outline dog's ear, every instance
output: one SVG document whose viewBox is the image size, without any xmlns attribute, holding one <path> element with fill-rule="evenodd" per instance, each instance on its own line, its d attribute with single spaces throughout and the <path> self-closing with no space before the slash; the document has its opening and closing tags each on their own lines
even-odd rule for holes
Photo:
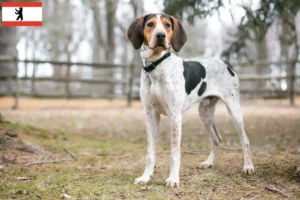
<svg viewBox="0 0 300 200">
<path fill-rule="evenodd" d="M 143 25 L 144 23 L 145 16 L 142 16 L 138 18 L 133 22 L 132 22 L 127 31 L 127 39 L 131 42 L 135 49 L 139 49 L 142 45 L 144 41 Z"/>
<path fill-rule="evenodd" d="M 187 35 L 185 30 L 182 25 L 177 19 L 172 16 L 171 15 L 171 19 L 173 30 L 173 32 L 171 42 L 172 48 L 177 52 L 179 52 L 187 40 Z"/>
</svg>

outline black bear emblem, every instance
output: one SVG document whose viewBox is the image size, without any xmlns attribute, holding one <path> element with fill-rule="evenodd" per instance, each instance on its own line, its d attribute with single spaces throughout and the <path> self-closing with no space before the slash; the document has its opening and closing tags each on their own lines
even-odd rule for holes
<svg viewBox="0 0 300 200">
<path fill-rule="evenodd" d="M 15 9 L 15 14 L 19 15 L 18 16 L 16 20 L 17 20 L 21 19 L 19 20 L 23 21 L 23 8 L 21 7 L 20 6 L 19 10 Z"/>
</svg>

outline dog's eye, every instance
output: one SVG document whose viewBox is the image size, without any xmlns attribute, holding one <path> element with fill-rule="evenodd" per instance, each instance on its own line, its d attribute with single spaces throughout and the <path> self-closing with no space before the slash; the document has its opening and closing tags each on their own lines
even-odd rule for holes
<svg viewBox="0 0 300 200">
<path fill-rule="evenodd" d="M 166 24 L 165 25 L 166 28 L 170 28 L 172 26 L 168 23 Z"/>
<path fill-rule="evenodd" d="M 154 26 L 154 24 L 153 23 L 149 23 L 146 25 L 150 28 Z"/>
</svg>

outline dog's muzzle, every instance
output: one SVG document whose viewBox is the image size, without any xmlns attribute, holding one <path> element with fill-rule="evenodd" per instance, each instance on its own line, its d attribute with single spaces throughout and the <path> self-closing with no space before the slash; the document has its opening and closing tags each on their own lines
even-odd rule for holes
<svg viewBox="0 0 300 200">
<path fill-rule="evenodd" d="M 159 46 L 163 45 L 164 47 L 165 42 L 166 34 L 162 32 L 160 32 L 156 34 L 156 42 L 158 46 Z"/>
</svg>

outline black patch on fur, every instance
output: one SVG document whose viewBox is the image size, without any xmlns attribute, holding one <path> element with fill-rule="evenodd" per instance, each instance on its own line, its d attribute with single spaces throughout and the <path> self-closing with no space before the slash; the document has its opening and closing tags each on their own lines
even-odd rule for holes
<svg viewBox="0 0 300 200">
<path fill-rule="evenodd" d="M 198 96 L 200 96 L 205 92 L 207 87 L 207 83 L 205 82 L 203 82 L 202 85 L 201 85 L 199 90 L 198 91 Z"/>
<path fill-rule="evenodd" d="M 232 69 L 228 66 L 227 67 L 228 70 L 231 75 L 231 76 L 235 76 L 235 74 Z"/>
<path fill-rule="evenodd" d="M 185 79 L 185 89 L 187 94 L 189 95 L 191 92 L 200 82 L 202 80 L 206 77 L 206 71 L 204 67 L 201 63 L 194 61 L 183 61 L 184 70 L 183 74 Z M 205 92 L 207 85 L 203 82 L 200 89 L 199 88 L 198 95 L 200 92 L 200 90 L 204 92 L 202 94 Z M 202 86 L 204 88 L 201 90 Z"/>
</svg>

